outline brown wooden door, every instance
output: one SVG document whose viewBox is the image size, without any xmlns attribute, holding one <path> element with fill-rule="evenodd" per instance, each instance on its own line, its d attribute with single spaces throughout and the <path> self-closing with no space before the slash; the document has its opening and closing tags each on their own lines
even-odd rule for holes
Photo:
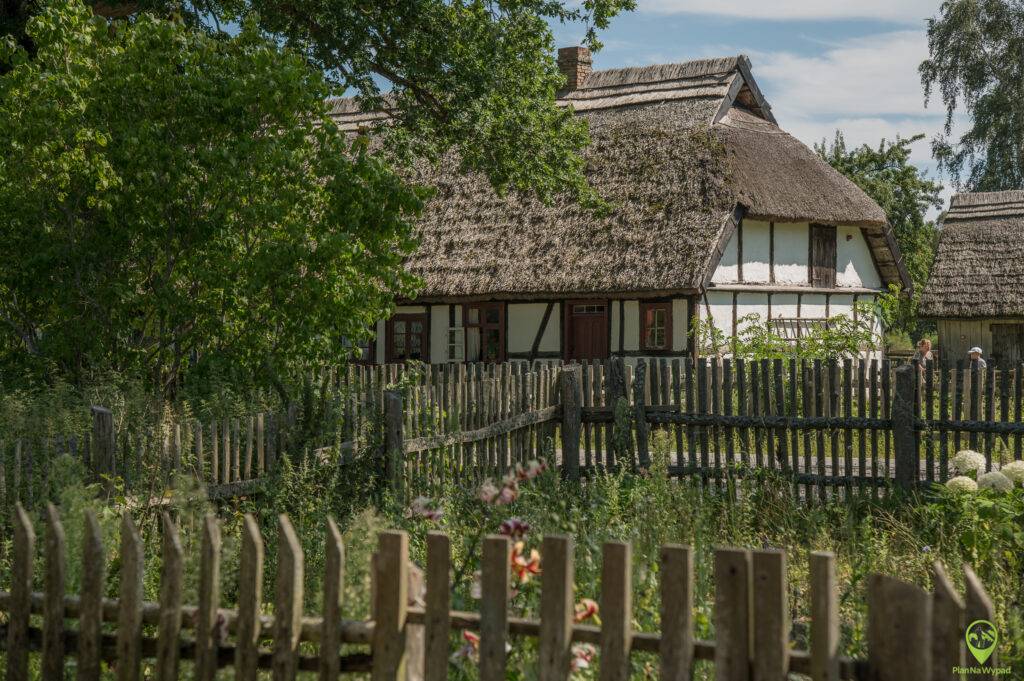
<svg viewBox="0 0 1024 681">
<path fill-rule="evenodd" d="M 566 360 L 582 360 L 603 359 L 608 357 L 609 347 L 608 307 L 605 301 L 571 301 L 567 303 L 566 328 Z"/>
<path fill-rule="evenodd" d="M 836 287 L 836 230 L 835 226 L 812 224 L 810 228 L 810 246 L 809 250 L 810 284 L 815 287 L 830 288 Z"/>
<path fill-rule="evenodd" d="M 992 362 L 1004 367 L 1009 367 L 1021 361 L 1022 354 L 1021 350 L 1024 343 L 1024 324 L 1010 324 L 1000 323 L 991 325 L 992 345 L 990 356 Z"/>
</svg>

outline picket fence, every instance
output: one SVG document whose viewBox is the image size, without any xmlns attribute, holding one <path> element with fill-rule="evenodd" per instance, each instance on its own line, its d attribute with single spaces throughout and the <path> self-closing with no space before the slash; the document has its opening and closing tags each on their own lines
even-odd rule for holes
<svg viewBox="0 0 1024 681">
<path fill-rule="evenodd" d="M 933 592 L 888 576 L 871 575 L 867 582 L 867 658 L 841 658 L 839 608 L 834 555 L 826 552 L 809 554 L 810 648 L 797 650 L 792 642 L 785 552 L 721 548 L 714 553 L 714 641 L 694 637 L 694 552 L 685 546 L 663 546 L 660 556 L 660 632 L 633 630 L 631 547 L 623 542 L 603 545 L 599 626 L 575 622 L 574 543 L 567 536 L 547 536 L 542 539 L 539 618 L 514 616 L 510 606 L 511 544 L 508 536 L 487 536 L 482 546 L 479 612 L 452 611 L 450 538 L 440 533 L 428 533 L 425 572 L 410 565 L 408 536 L 400 531 L 381 532 L 372 562 L 372 617 L 368 620 L 345 619 L 344 545 L 337 526 L 328 518 L 322 612 L 314 616 L 304 611 L 304 554 L 289 518 L 281 515 L 272 614 L 266 614 L 263 593 L 264 543 L 255 519 L 246 515 L 241 545 L 237 608 L 224 608 L 220 594 L 221 536 L 215 517 L 204 522 L 199 569 L 198 605 L 183 605 L 183 549 L 175 524 L 164 514 L 159 602 L 143 601 L 145 562 L 142 539 L 128 512 L 121 522 L 118 599 L 106 599 L 106 563 L 103 540 L 95 515 L 85 516 L 79 593 L 68 594 L 65 532 L 56 508 L 47 507 L 40 592 L 33 592 L 37 540 L 31 519 L 19 504 L 13 522 L 12 580 L 8 591 L 0 593 L 0 610 L 7 616 L 0 628 L 8 681 L 28 680 L 31 654 L 38 652 L 41 678 L 56 681 L 65 678 L 65 660 L 73 657 L 77 680 L 100 680 L 106 662 L 120 681 L 139 681 L 144 659 L 154 659 L 153 674 L 158 681 L 177 680 L 190 664 L 195 679 L 212 681 L 219 669 L 233 667 L 237 679 L 256 679 L 261 670 L 271 670 L 273 680 L 292 681 L 299 672 L 315 672 L 321 680 L 337 679 L 341 673 L 369 672 L 373 680 L 448 679 L 456 631 L 480 632 L 476 660 L 481 681 L 505 680 L 508 662 L 507 644 L 515 637 L 537 639 L 537 676 L 542 681 L 568 680 L 581 643 L 598 646 L 599 678 L 614 681 L 629 679 L 633 652 L 657 655 L 661 679 L 692 679 L 695 661 L 711 661 L 718 681 L 783 680 L 792 671 L 818 680 L 929 681 L 960 678 L 953 668 L 964 666 L 964 625 L 978 619 L 995 620 L 992 603 L 973 571 L 965 566 L 966 593 L 960 597 L 940 563 L 934 565 Z M 998 667 L 996 653 L 983 666 Z"/>
<path fill-rule="evenodd" d="M 357 454 L 379 455 L 388 480 L 404 494 L 434 493 L 449 480 L 478 481 L 533 458 L 548 458 L 570 478 L 650 464 L 659 446 L 672 476 L 691 476 L 719 487 L 759 469 L 788 475 L 800 497 L 810 502 L 838 496 L 887 494 L 893 487 L 907 488 L 948 480 L 952 455 L 964 446 L 982 451 L 990 470 L 1024 452 L 1024 364 L 1007 368 L 930 364 L 925 370 L 877 359 L 836 361 L 651 358 L 627 362 L 617 359 L 564 365 L 553 362 L 426 366 L 359 366 L 323 379 L 317 403 L 303 408 L 327 414 L 316 432 L 300 432 L 304 415 L 297 406 L 282 412 L 200 422 L 193 420 L 134 429 L 130 423 L 115 428 L 115 414 L 94 406 L 89 436 L 33 438 L 0 432 L 0 505 L 8 508 L 17 500 L 31 507 L 47 499 L 52 460 L 66 453 L 82 460 L 99 478 L 114 479 L 138 497 L 159 496 L 174 473 L 189 472 L 205 484 L 213 497 L 253 494 L 284 452 L 294 461 L 316 459 L 350 463 Z"/>
</svg>

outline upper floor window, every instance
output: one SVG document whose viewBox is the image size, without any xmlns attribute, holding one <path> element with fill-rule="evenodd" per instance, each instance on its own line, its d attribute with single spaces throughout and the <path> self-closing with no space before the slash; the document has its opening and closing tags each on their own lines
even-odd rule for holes
<svg viewBox="0 0 1024 681">
<path fill-rule="evenodd" d="M 809 281 L 811 286 L 823 288 L 834 288 L 836 284 L 836 228 L 832 226 L 816 224 L 810 224 L 809 253 Z"/>
<path fill-rule="evenodd" d="M 641 324 L 641 351 L 664 352 L 671 350 L 672 341 L 671 334 L 672 323 L 671 318 L 672 306 L 671 302 L 645 302 L 640 304 Z"/>
<path fill-rule="evenodd" d="M 505 350 L 505 316 L 503 303 L 473 303 L 465 306 L 463 313 L 465 332 L 465 360 L 469 362 L 504 362 Z"/>
</svg>

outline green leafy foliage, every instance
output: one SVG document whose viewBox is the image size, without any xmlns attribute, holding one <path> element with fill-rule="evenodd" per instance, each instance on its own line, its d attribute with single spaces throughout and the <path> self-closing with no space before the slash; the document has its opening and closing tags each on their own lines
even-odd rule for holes
<svg viewBox="0 0 1024 681">
<path fill-rule="evenodd" d="M 922 139 L 923 134 L 907 138 L 897 137 L 895 143 L 882 139 L 877 148 L 865 145 L 852 149 L 848 148 L 841 132 L 837 131 L 831 144 L 821 143 L 815 145 L 815 151 L 832 166 L 856 184 L 882 207 L 885 212 L 901 252 L 914 289 L 911 295 L 896 299 L 899 305 L 887 320 L 889 327 L 918 335 L 917 301 L 927 281 L 934 255 L 938 233 L 934 222 L 925 218 L 929 208 L 942 208 L 940 193 L 942 186 L 929 178 L 910 161 L 911 145 Z"/>
<path fill-rule="evenodd" d="M 759 360 L 790 357 L 812 359 L 834 359 L 855 357 L 864 352 L 876 349 L 880 342 L 874 322 L 878 317 L 878 311 L 871 305 L 860 303 L 857 318 L 852 318 L 843 314 L 833 316 L 809 327 L 802 333 L 798 343 L 781 336 L 770 322 L 755 312 L 736 319 L 737 334 L 729 336 L 715 325 L 712 318 L 695 318 L 692 323 L 701 355 L 712 356 L 730 354 L 735 357 Z"/>
<path fill-rule="evenodd" d="M 424 194 L 407 186 L 369 147 L 365 138 L 346 139 L 326 114 L 327 81 L 296 52 L 276 46 L 249 21 L 234 39 L 193 31 L 180 22 L 141 15 L 135 22 L 109 25 L 75 0 L 54 0 L 27 25 L 37 50 L 33 59 L 17 49 L 9 57 L 14 67 L 0 79 L 0 215 L 0 367 L 32 376 L 63 375 L 78 383 L 89 370 L 104 368 L 145 377 L 158 391 L 174 389 L 182 376 L 238 371 L 276 384 L 309 363 L 340 359 L 345 338 L 361 337 L 375 320 L 387 315 L 395 295 L 411 291 L 415 282 L 402 270 L 402 255 L 412 248 L 411 223 Z"/>
<path fill-rule="evenodd" d="M 937 16 L 928 21 L 929 58 L 920 65 L 919 70 L 927 101 L 936 91 L 946 111 L 944 133 L 932 141 L 933 152 L 940 168 L 952 175 L 958 186 L 974 191 L 1018 189 L 1024 185 L 1024 100 L 1020 95 L 1020 85 L 1024 77 L 1024 5 L 1018 0 L 944 0 Z M 951 139 L 959 118 L 965 114 L 970 120 L 967 129 L 958 139 Z"/>
</svg>

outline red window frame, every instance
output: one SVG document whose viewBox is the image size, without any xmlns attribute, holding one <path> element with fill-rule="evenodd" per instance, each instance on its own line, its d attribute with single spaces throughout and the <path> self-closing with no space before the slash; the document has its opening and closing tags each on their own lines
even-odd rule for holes
<svg viewBox="0 0 1024 681">
<path fill-rule="evenodd" d="M 640 302 L 640 351 L 655 353 L 668 353 L 672 351 L 672 301 L 660 301 L 656 302 Z M 664 347 L 656 347 L 648 342 L 648 336 L 656 312 L 662 312 L 664 319 Z"/>
<path fill-rule="evenodd" d="M 504 302 L 481 302 L 479 303 L 468 303 L 463 305 L 463 326 L 465 335 L 463 349 L 463 354 L 465 362 L 476 361 L 494 363 L 500 363 L 505 361 L 507 344 L 505 322 L 506 316 Z M 483 355 L 483 343 L 488 331 L 498 331 L 498 350 L 497 355 L 486 359 Z M 479 329 L 481 346 L 481 358 L 477 360 L 470 360 L 469 335 L 471 329 Z M 488 312 L 495 313 L 497 321 L 488 321 Z M 471 313 L 474 309 L 477 313 L 477 322 L 471 322 Z"/>
<path fill-rule="evenodd" d="M 419 332 L 420 338 L 421 357 L 413 360 L 429 363 L 430 340 L 429 327 L 429 318 L 427 313 L 400 313 L 388 320 L 386 332 L 386 359 L 387 363 L 393 363 L 410 361 L 409 357 L 399 356 L 395 348 L 396 335 L 394 326 L 396 322 L 403 322 L 409 324 L 420 322 L 422 330 Z M 407 330 L 406 335 L 410 335 Z"/>
</svg>

